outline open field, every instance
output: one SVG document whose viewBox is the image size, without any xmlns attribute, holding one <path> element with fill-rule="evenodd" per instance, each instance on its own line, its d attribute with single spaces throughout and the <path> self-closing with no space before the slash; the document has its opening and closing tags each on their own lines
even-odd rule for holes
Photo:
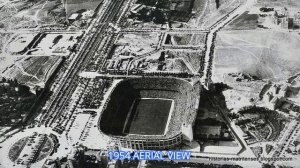
<svg viewBox="0 0 300 168">
<path fill-rule="evenodd" d="M 259 6 L 276 7 L 274 6 L 281 7 L 299 7 L 300 5 L 300 1 L 298 0 L 257 0 L 258 3 L 256 4 Z"/>
<path fill-rule="evenodd" d="M 46 34 L 45 37 L 41 39 L 40 43 L 37 44 L 37 46 L 33 46 L 29 52 L 28 51 L 28 55 L 43 55 L 47 56 L 52 55 L 67 56 L 70 54 L 70 50 L 74 45 L 74 44 L 78 42 L 77 38 L 81 35 L 79 34 L 72 33 L 66 34 L 56 34 L 52 33 L 50 34 Z"/>
<path fill-rule="evenodd" d="M 77 43 L 79 38 L 80 38 L 80 33 L 64 33 L 66 34 L 58 33 L 25 33 L 21 34 L 16 34 L 9 39 L 3 49 L 4 56 L 6 55 L 4 54 L 13 55 L 29 55 L 48 56 L 52 56 L 56 55 L 63 56 L 67 56 L 70 54 L 71 50 L 76 43 Z"/>
<path fill-rule="evenodd" d="M 205 13 L 207 13 L 209 9 L 209 2 L 211 1 L 207 0 L 195 0 L 193 6 L 192 11 L 195 13 L 191 18 L 188 23 L 190 24 L 197 25 L 201 19 L 203 19 Z"/>
<path fill-rule="evenodd" d="M 43 88 L 45 84 L 53 72 L 57 67 L 62 60 L 62 58 L 60 57 L 56 57 L 52 56 L 54 57 L 29 57 L 24 59 L 24 60 L 17 63 L 3 72 L 3 76 L 5 76 L 8 78 L 14 78 L 20 83 L 25 84 L 31 87 L 32 88 L 36 86 L 42 87 Z"/>
<path fill-rule="evenodd" d="M 14 57 L 0 57 L 0 76 L 1 76 L 3 72 L 13 66 L 13 63 L 14 65 L 16 61 L 17 62 L 21 60 L 22 60 L 22 58 Z"/>
<path fill-rule="evenodd" d="M 32 89 L 37 86 L 43 88 L 45 84 L 61 62 L 63 58 L 60 56 L 67 56 L 69 55 L 74 44 L 78 42 L 78 38 L 80 34 L 76 33 L 61 34 L 53 33 L 47 33 L 49 34 L 41 33 L 38 34 L 34 33 L 27 33 L 21 34 L 19 33 L 5 38 L 7 39 L 2 41 L 6 43 L 4 43 L 1 48 L 3 52 L 0 55 L 0 68 L 1 76 L 11 79 L 17 79 L 20 83 L 28 85 Z M 29 57 L 25 57 L 26 54 Z"/>
<path fill-rule="evenodd" d="M 203 33 L 201 34 L 168 34 L 166 37 L 166 39 L 165 44 L 172 45 L 180 45 L 197 46 L 204 46 L 205 41 L 207 33 Z"/>
<path fill-rule="evenodd" d="M 158 43 L 160 35 L 159 33 L 148 33 L 143 34 L 122 34 L 117 41 L 116 46 L 114 53 L 114 56 L 115 54 L 118 58 L 121 55 L 127 56 L 131 56 L 142 55 L 152 51 L 155 50 L 156 47 Z"/>
<path fill-rule="evenodd" d="M 142 70 L 145 72 L 185 72 L 190 73 L 194 70 L 192 69 L 191 69 L 187 61 L 183 58 L 182 57 L 178 58 L 170 57 L 172 58 L 161 58 L 160 56 L 162 52 L 155 52 L 157 53 L 153 53 L 151 56 L 147 56 L 147 57 L 133 62 L 133 66 L 131 66 L 131 70 L 139 70 L 137 69 Z"/>
<path fill-rule="evenodd" d="M 183 59 L 187 62 L 196 70 L 204 68 L 203 66 L 204 62 L 204 57 L 205 51 L 203 50 L 195 50 L 189 49 L 191 50 L 168 50 L 168 55 L 169 53 L 170 57 L 178 58 L 182 58 Z"/>
<path fill-rule="evenodd" d="M 5 3 L 0 10 L 0 26 L 2 23 L 4 30 L 9 30 L 23 28 L 34 28 L 38 26 L 47 25 L 51 24 L 51 25 L 63 23 L 65 19 L 65 15 L 63 6 L 60 0 L 56 0 L 52 1 L 44 0 L 39 1 L 35 0 L 34 1 L 28 0 L 22 1 L 18 1 L 9 2 Z"/>
<path fill-rule="evenodd" d="M 206 4 L 208 0 L 196 0 L 194 1 L 193 10 L 201 13 L 204 9 L 205 11 Z"/>
<path fill-rule="evenodd" d="M 128 117 L 124 132 L 127 133 L 131 134 L 152 135 L 163 135 L 165 131 L 169 114 L 171 108 L 172 102 L 171 100 L 157 99 L 151 99 L 144 98 L 140 99 L 136 99 L 133 104 L 133 106 L 131 112 Z"/>
<path fill-rule="evenodd" d="M 66 16 L 65 14 L 65 10 L 63 7 L 62 1 L 60 0 L 46 1 L 48 0 L 40 0 L 42 1 L 38 1 L 27 8 L 21 10 L 14 16 L 17 17 L 25 17 L 29 18 L 33 20 L 35 24 L 40 25 L 48 24 L 63 23 Z"/>
<path fill-rule="evenodd" d="M 67 16 L 69 16 L 73 13 L 77 12 L 81 10 L 91 10 L 95 11 L 98 6 L 103 0 L 65 0 L 65 3 Z"/>
<path fill-rule="evenodd" d="M 4 51 L 9 54 L 14 54 L 21 53 L 33 40 L 36 35 L 37 34 L 33 34 L 30 33 L 26 34 L 16 34 L 7 42 L 7 46 L 2 46 L 7 48 L 4 48 Z"/>
<path fill-rule="evenodd" d="M 244 13 L 235 19 L 229 24 L 225 27 L 225 30 L 241 30 L 256 29 L 258 24 L 259 15 L 257 14 L 249 14 L 249 12 L 246 12 Z"/>
<path fill-rule="evenodd" d="M 215 2 L 216 1 L 209 1 L 205 4 L 203 4 L 199 5 L 199 8 L 202 8 L 200 12 L 197 11 L 198 15 L 197 16 L 199 17 L 196 17 L 190 20 L 189 23 L 203 29 L 206 29 L 212 26 L 215 22 L 223 17 L 233 10 L 245 1 L 246 0 L 240 0 L 242 1 L 236 0 L 223 0 L 219 2 L 218 8 Z"/>
<path fill-rule="evenodd" d="M 3 52 L 4 47 L 8 40 L 11 38 L 12 34 L 10 33 L 0 33 L 0 57 Z"/>
<path fill-rule="evenodd" d="M 213 73 L 214 78 L 220 78 L 229 73 L 242 73 L 251 75 L 261 79 L 266 79 L 274 81 L 284 80 L 300 72 L 300 61 L 299 57 L 300 49 L 298 46 L 300 45 L 300 36 L 296 34 L 280 32 L 262 31 L 258 32 L 252 31 L 226 31 L 218 33 L 217 38 L 215 54 Z"/>
</svg>

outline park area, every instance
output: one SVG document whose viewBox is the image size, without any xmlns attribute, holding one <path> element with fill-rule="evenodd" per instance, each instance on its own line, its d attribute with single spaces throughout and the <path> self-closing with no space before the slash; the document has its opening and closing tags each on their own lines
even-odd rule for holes
<svg viewBox="0 0 300 168">
<path fill-rule="evenodd" d="M 238 119 L 236 124 L 240 126 L 243 130 L 244 133 L 250 132 L 250 134 L 254 136 L 257 141 L 276 141 L 279 136 L 284 129 L 287 122 L 288 122 L 284 116 L 275 111 L 260 107 L 250 106 L 251 107 L 246 107 L 240 110 L 239 113 L 242 117 Z"/>
</svg>

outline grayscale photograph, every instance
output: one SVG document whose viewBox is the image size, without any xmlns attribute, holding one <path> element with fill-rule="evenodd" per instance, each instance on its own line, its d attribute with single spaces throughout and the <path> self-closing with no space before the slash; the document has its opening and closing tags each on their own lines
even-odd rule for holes
<svg viewBox="0 0 300 168">
<path fill-rule="evenodd" d="M 300 0 L 0 0 L 0 168 L 300 168 Z"/>
</svg>

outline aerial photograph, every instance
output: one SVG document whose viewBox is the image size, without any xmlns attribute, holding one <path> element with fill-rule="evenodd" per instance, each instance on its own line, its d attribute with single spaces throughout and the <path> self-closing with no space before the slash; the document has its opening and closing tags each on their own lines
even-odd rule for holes
<svg viewBox="0 0 300 168">
<path fill-rule="evenodd" d="M 0 0 L 0 168 L 300 168 L 300 0 Z"/>
</svg>

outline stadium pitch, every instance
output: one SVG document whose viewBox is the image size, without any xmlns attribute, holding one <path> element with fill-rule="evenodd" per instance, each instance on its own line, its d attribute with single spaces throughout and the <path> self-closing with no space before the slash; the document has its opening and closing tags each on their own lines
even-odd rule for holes
<svg viewBox="0 0 300 168">
<path fill-rule="evenodd" d="M 130 113 L 128 115 L 126 119 L 125 124 L 123 131 L 123 133 L 128 134 L 151 135 L 164 135 L 167 129 L 167 128 L 171 114 L 172 114 L 174 100 L 170 99 L 145 98 L 138 98 L 140 99 L 135 99 L 130 109 Z"/>
</svg>

